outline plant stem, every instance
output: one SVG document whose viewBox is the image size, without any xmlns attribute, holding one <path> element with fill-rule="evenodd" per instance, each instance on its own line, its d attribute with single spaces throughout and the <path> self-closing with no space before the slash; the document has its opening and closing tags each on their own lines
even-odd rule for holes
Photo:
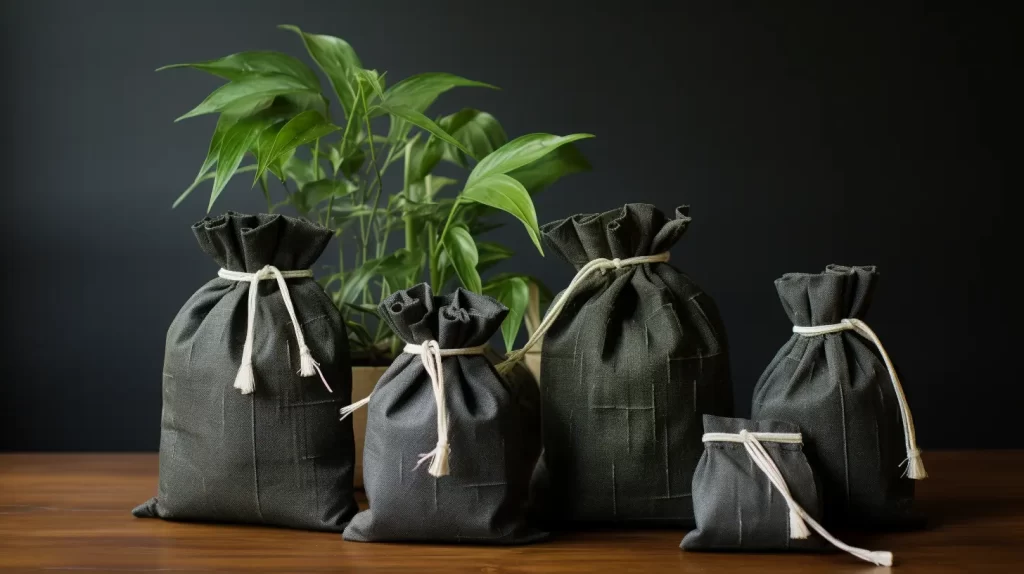
<svg viewBox="0 0 1024 574">
<path fill-rule="evenodd" d="M 360 96 L 362 101 L 364 112 L 364 121 L 366 126 L 372 165 L 375 173 L 377 186 L 367 231 L 362 238 L 362 243 L 363 257 L 365 262 L 369 236 L 369 231 L 374 228 L 379 202 L 383 187 L 381 173 L 378 167 L 374 142 L 369 116 L 367 112 L 368 108 L 366 102 L 365 95 L 360 90 Z"/>
<path fill-rule="evenodd" d="M 269 191 L 266 180 L 264 177 L 259 178 L 259 179 L 262 190 L 267 202 L 267 213 L 273 213 L 273 208 L 272 203 Z"/>
<path fill-rule="evenodd" d="M 452 221 L 459 205 L 460 198 L 457 198 L 454 203 L 447 219 L 444 227 L 438 239 L 438 243 L 433 250 L 435 259 L 439 255 L 439 251 L 443 244 L 443 239 L 446 235 Z"/>
<path fill-rule="evenodd" d="M 440 271 L 438 268 L 439 252 L 435 254 L 437 243 L 436 229 L 433 222 L 428 222 L 427 227 L 429 270 L 430 284 L 435 293 L 439 292 L 441 288 L 440 281 Z"/>
<path fill-rule="evenodd" d="M 403 217 L 405 224 L 405 248 L 411 252 L 416 250 L 418 246 L 418 238 L 415 232 L 415 222 L 408 210 L 408 205 L 414 198 L 411 197 L 411 190 L 409 184 L 409 176 L 411 164 L 411 147 L 417 139 L 407 141 L 405 148 L 403 179 L 403 189 L 406 195 L 406 203 L 407 207 Z"/>
<path fill-rule="evenodd" d="M 320 144 L 320 140 L 318 137 L 315 141 L 315 145 L 313 151 L 313 162 L 314 180 L 318 180 L 321 179 L 320 174 L 320 166 L 319 162 L 320 156 L 319 152 Z"/>
</svg>

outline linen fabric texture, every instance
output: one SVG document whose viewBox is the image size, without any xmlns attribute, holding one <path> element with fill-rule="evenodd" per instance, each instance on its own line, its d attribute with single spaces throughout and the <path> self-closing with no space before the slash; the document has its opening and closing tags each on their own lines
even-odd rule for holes
<svg viewBox="0 0 1024 574">
<path fill-rule="evenodd" d="M 623 266 L 592 276 L 579 285 L 545 336 L 542 352 L 541 386 L 544 452 L 537 476 L 537 517 L 554 526 L 693 526 L 691 480 L 702 451 L 701 414 L 731 415 L 732 397 L 725 328 L 715 304 L 691 279 L 667 262 Z M 542 226 L 544 244 L 578 270 L 592 260 L 656 255 L 668 251 L 682 236 L 691 221 L 687 205 L 676 209 L 672 219 L 650 204 L 628 204 L 621 208 L 597 214 L 580 214 Z"/>
<path fill-rule="evenodd" d="M 529 498 L 529 481 L 540 452 L 539 391 L 534 377 L 520 365 L 502 377 L 495 369 L 496 354 L 442 356 L 446 408 L 449 416 L 449 474 L 436 478 L 429 474 L 426 461 L 417 468 L 418 458 L 434 449 L 437 441 L 437 409 L 430 378 L 418 354 L 402 353 L 378 382 L 368 403 L 367 426 L 363 460 L 365 489 L 370 508 L 356 515 L 343 534 L 346 540 L 363 542 L 414 541 L 505 545 L 527 543 L 543 539 L 547 534 L 528 527 L 526 520 Z M 442 349 L 470 348 L 488 343 L 509 311 L 494 299 L 458 288 L 449 295 L 435 296 L 428 285 L 422 284 L 390 295 L 379 306 L 380 315 L 404 342 L 419 345 L 434 339 Z"/>
<path fill-rule="evenodd" d="M 353 492 L 354 444 L 351 420 L 339 421 L 338 410 L 351 399 L 351 371 L 347 334 L 341 316 L 323 289 L 311 278 L 287 279 L 290 296 L 307 344 L 333 393 L 329 392 L 318 376 L 299 377 L 300 360 L 292 324 L 276 281 L 259 281 L 254 328 L 254 392 L 245 396 L 232 386 L 240 365 L 248 318 L 247 304 L 250 283 L 214 277 L 186 302 L 168 329 L 165 350 L 158 495 L 132 511 L 135 516 L 190 521 L 209 521 L 282 526 L 313 530 L 340 531 L 357 510 Z M 223 216 L 198 222 L 192 228 L 202 250 L 224 269 L 253 273 L 270 264 L 283 271 L 309 269 L 328 244 L 333 232 L 312 223 L 279 215 L 243 215 L 230 212 Z"/>
<path fill-rule="evenodd" d="M 825 524 L 870 528 L 897 529 L 920 526 L 922 518 L 913 511 L 914 481 L 904 476 L 906 453 L 900 406 L 885 364 L 874 343 L 850 331 L 808 337 L 793 333 L 758 380 L 753 396 L 752 415 L 754 419 L 786 420 L 802 428 L 807 457 L 821 476 L 825 498 Z M 822 274 L 789 273 L 774 282 L 786 313 L 796 326 L 817 326 L 835 324 L 846 318 L 864 319 L 879 278 L 875 267 L 829 265 Z"/>
<path fill-rule="evenodd" d="M 815 534 L 805 539 L 790 538 L 790 511 L 787 502 L 748 454 L 742 442 L 706 442 L 704 452 L 696 468 L 692 487 L 696 527 L 683 538 L 681 548 L 688 550 L 751 551 L 822 550 L 828 546 Z M 800 445 L 762 440 L 761 444 L 778 468 L 793 498 L 814 519 L 820 521 L 823 505 L 818 484 Z M 744 419 L 704 416 L 704 431 L 735 434 L 745 430 L 750 432 L 799 433 L 797 425 L 776 421 L 752 421 Z"/>
</svg>

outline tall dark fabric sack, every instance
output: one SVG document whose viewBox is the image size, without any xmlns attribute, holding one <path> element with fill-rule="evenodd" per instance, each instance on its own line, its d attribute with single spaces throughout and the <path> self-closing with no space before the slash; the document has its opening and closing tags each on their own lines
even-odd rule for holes
<svg viewBox="0 0 1024 574">
<path fill-rule="evenodd" d="M 866 550 L 847 545 L 832 536 L 819 524 L 823 503 L 814 474 L 802 450 L 802 436 L 798 427 L 789 423 L 774 421 L 757 421 L 709 416 L 704 416 L 704 451 L 694 475 L 693 496 L 697 528 L 684 537 L 681 547 L 687 550 L 718 551 L 779 551 L 820 550 L 827 547 L 825 541 L 861 559 L 882 566 L 891 566 L 893 559 L 891 552 Z"/>
<path fill-rule="evenodd" d="M 694 522 L 690 491 L 692 474 L 703 449 L 701 442 L 701 414 L 732 414 L 732 397 L 725 328 L 712 299 L 685 275 L 667 262 L 668 250 L 678 241 L 691 221 L 687 207 L 678 207 L 672 220 L 650 204 L 627 204 L 623 208 L 598 214 L 580 214 L 542 227 L 545 244 L 577 269 L 577 276 L 548 312 L 552 320 L 543 341 L 541 380 L 544 453 L 538 484 L 546 485 L 540 514 L 553 522 L 650 526 L 689 526 Z"/>
<path fill-rule="evenodd" d="M 887 356 L 871 338 L 878 339 L 862 320 L 868 308 L 877 280 L 876 268 L 830 265 L 823 274 L 790 273 L 775 282 L 783 306 L 794 326 L 794 332 L 759 379 L 754 391 L 752 413 L 754 419 L 784 420 L 797 424 L 803 431 L 807 454 L 824 482 L 827 523 L 874 527 L 910 527 L 920 524 L 920 518 L 912 511 L 913 478 L 925 478 L 909 409 L 903 408 L 902 388 Z"/>
<path fill-rule="evenodd" d="M 357 510 L 353 494 L 354 442 L 351 421 L 338 422 L 338 408 L 351 400 L 351 373 L 346 331 L 337 308 L 311 276 L 282 279 L 300 328 L 297 332 L 273 267 L 286 275 L 302 275 L 325 249 L 332 232 L 308 222 L 278 215 L 243 215 L 230 213 L 215 219 L 205 219 L 192 226 L 201 248 L 223 268 L 221 273 L 197 291 L 182 308 L 168 330 L 164 363 L 159 485 L 157 497 L 134 509 L 135 516 L 181 520 L 264 524 L 316 530 L 340 531 Z M 260 273 L 251 318 L 249 311 L 251 280 L 222 278 L 232 273 Z M 245 367 L 247 328 L 252 319 L 251 370 Z M 318 368 L 323 376 L 299 376 L 298 371 Z M 235 385 L 244 379 L 251 392 L 244 395 Z M 302 333 L 306 353 L 296 333 Z"/>
<path fill-rule="evenodd" d="M 450 295 L 434 296 L 429 286 L 422 284 L 389 296 L 379 307 L 380 314 L 398 336 L 409 344 L 379 381 L 369 399 L 364 454 L 364 485 L 370 508 L 356 515 L 343 534 L 347 541 L 424 541 L 484 544 L 516 544 L 537 541 L 545 535 L 526 526 L 530 478 L 540 451 L 539 393 L 535 379 L 521 366 L 501 377 L 493 366 L 495 357 L 486 355 L 484 348 L 509 311 L 492 298 L 459 289 Z M 443 411 L 439 410 L 434 380 L 444 389 Z M 447 413 L 447 433 L 439 431 L 438 413 Z M 441 367 L 440 378 L 429 371 L 425 360 Z M 423 352 L 436 343 L 439 356 Z M 442 450 L 447 454 L 443 464 L 439 464 Z"/>
</svg>

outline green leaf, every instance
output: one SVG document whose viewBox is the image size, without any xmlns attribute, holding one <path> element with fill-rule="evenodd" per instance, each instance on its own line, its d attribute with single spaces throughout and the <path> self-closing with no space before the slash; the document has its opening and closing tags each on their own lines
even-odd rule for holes
<svg viewBox="0 0 1024 574">
<path fill-rule="evenodd" d="M 461 199 L 474 201 L 510 213 L 522 222 L 536 247 L 543 255 L 543 250 L 540 243 L 540 233 L 535 208 L 529 194 L 520 182 L 504 174 L 493 174 L 477 180 L 467 186 L 460 196 Z"/>
<path fill-rule="evenodd" d="M 402 119 L 421 128 L 444 141 L 456 147 L 471 156 L 473 154 L 467 149 L 457 140 L 431 120 L 417 110 L 402 106 L 393 106 L 389 104 L 381 104 L 379 108 L 394 116 Z"/>
<path fill-rule="evenodd" d="M 440 161 L 442 156 L 442 141 L 434 138 L 428 138 L 423 142 L 418 135 L 407 147 L 409 169 L 406 178 L 407 183 L 414 184 L 423 181 L 437 165 Z"/>
<path fill-rule="evenodd" d="M 223 85 L 210 94 L 203 102 L 193 109 L 175 120 L 176 121 L 200 115 L 225 111 L 229 111 L 233 108 L 284 94 L 299 93 L 318 93 L 295 77 L 282 74 L 253 75 L 252 76 Z"/>
<path fill-rule="evenodd" d="M 356 147 L 346 157 L 342 159 L 339 166 L 341 171 L 345 177 L 351 179 L 361 168 L 365 162 L 366 154 L 364 150 L 360 147 Z"/>
<path fill-rule="evenodd" d="M 358 312 L 372 315 L 379 318 L 379 314 L 377 309 L 372 306 L 353 303 L 344 303 L 344 305 Z"/>
<path fill-rule="evenodd" d="M 278 28 L 292 31 L 300 36 L 309 54 L 327 76 L 342 105 L 344 111 L 347 115 L 352 113 L 357 99 L 357 85 L 358 81 L 354 72 L 362 67 L 361 63 L 353 48 L 346 42 L 339 38 L 331 36 L 305 33 L 295 25 L 282 25 Z"/>
<path fill-rule="evenodd" d="M 542 309 L 548 305 L 553 300 L 554 295 L 550 289 L 539 279 L 532 275 L 521 273 L 499 273 L 490 279 L 490 282 L 499 282 L 514 277 L 518 277 L 537 286 L 539 294 L 539 302 Z"/>
<path fill-rule="evenodd" d="M 411 286 L 415 274 L 419 272 L 423 257 L 422 253 L 404 248 L 400 248 L 393 253 L 380 259 L 375 272 L 388 281 L 389 285 L 394 289 L 406 288 Z"/>
<path fill-rule="evenodd" d="M 357 218 L 371 214 L 372 210 L 368 206 L 362 205 L 351 206 L 347 205 L 334 205 L 329 216 L 333 227 L 336 233 L 344 229 Z"/>
<path fill-rule="evenodd" d="M 381 258 L 367 261 L 361 266 L 350 273 L 346 279 L 345 285 L 339 295 L 339 303 L 353 303 L 374 276 L 380 275 L 391 283 L 401 284 L 408 281 L 414 271 L 418 270 L 422 257 L 421 253 L 412 252 L 402 247 L 389 255 Z"/>
<path fill-rule="evenodd" d="M 294 150 L 279 155 L 271 160 L 270 155 L 272 152 L 274 142 L 281 129 L 281 123 L 275 123 L 262 131 L 254 147 L 253 151 L 257 161 L 257 168 L 261 163 L 266 166 L 267 170 L 274 174 L 279 180 L 285 180 L 286 176 L 284 171 L 284 167 L 294 154 Z M 266 170 L 258 176 L 261 178 L 266 176 Z"/>
<path fill-rule="evenodd" d="M 493 266 L 498 263 L 513 256 L 513 252 L 500 244 L 492 242 L 477 242 L 478 258 L 478 262 L 477 267 L 480 272 Z"/>
<path fill-rule="evenodd" d="M 316 179 L 313 167 L 313 161 L 305 160 L 293 155 L 292 157 L 285 162 L 283 170 L 286 177 L 291 178 L 301 188 Z"/>
<path fill-rule="evenodd" d="M 306 200 L 309 206 L 313 206 L 320 202 L 328 199 L 332 196 L 338 198 L 346 196 L 352 193 L 356 188 L 350 185 L 346 182 L 329 179 L 321 179 L 306 184 L 302 187 L 302 191 L 306 196 Z"/>
<path fill-rule="evenodd" d="M 256 141 L 262 130 L 266 128 L 268 119 L 263 117 L 252 117 L 240 121 L 229 129 L 225 134 L 221 143 L 218 155 L 215 177 L 208 207 L 209 212 L 214 203 L 238 168 L 244 155 Z"/>
<path fill-rule="evenodd" d="M 516 338 L 520 329 L 529 300 L 529 288 L 527 282 L 519 277 L 507 277 L 500 280 L 489 282 L 484 288 L 484 293 L 493 297 L 508 308 L 509 312 L 501 326 L 502 335 L 508 353 L 513 350 Z"/>
<path fill-rule="evenodd" d="M 257 172 L 257 178 L 266 170 L 270 163 L 282 155 L 294 150 L 299 146 L 313 141 L 340 129 L 326 120 L 318 111 L 308 110 L 297 115 L 289 120 L 278 132 L 269 153 L 262 157 Z"/>
<path fill-rule="evenodd" d="M 534 194 L 552 184 L 562 177 L 571 174 L 591 170 L 592 166 L 575 145 L 570 144 L 561 147 L 536 161 L 508 173 L 508 175 L 519 181 L 530 193 Z"/>
<path fill-rule="evenodd" d="M 456 273 L 464 286 L 471 291 L 478 293 L 482 293 L 482 286 L 480 277 L 476 267 L 478 260 L 477 245 L 465 226 L 452 226 L 442 238 L 444 250 Z"/>
<path fill-rule="evenodd" d="M 541 133 L 536 133 L 523 136 L 509 142 L 480 161 L 472 171 L 467 180 L 467 186 L 471 185 L 477 180 L 496 174 L 504 174 L 533 162 L 541 158 L 559 147 L 577 140 L 594 137 L 589 134 L 574 134 L 567 136 L 558 136 Z"/>
<path fill-rule="evenodd" d="M 384 93 L 382 100 L 390 106 L 396 106 L 407 107 L 423 113 L 441 94 L 455 87 L 481 87 L 495 89 L 500 89 L 495 86 L 446 73 L 423 73 L 406 78 L 393 85 Z"/>
<path fill-rule="evenodd" d="M 315 73 L 307 66 L 297 59 L 284 53 L 269 51 L 248 51 L 230 55 L 219 59 L 202 62 L 174 64 L 158 68 L 157 71 L 186 67 L 200 70 L 233 81 L 237 81 L 256 74 L 282 74 L 294 77 L 313 90 L 320 91 L 320 83 Z"/>
<path fill-rule="evenodd" d="M 362 84 L 364 93 L 368 95 L 375 95 L 382 100 L 384 99 L 384 87 L 383 76 L 378 74 L 376 70 L 370 70 L 358 69 L 354 72 L 358 81 Z"/>
<path fill-rule="evenodd" d="M 424 196 L 428 199 L 432 199 L 446 186 L 458 183 L 458 181 L 454 179 L 440 176 L 428 175 L 424 179 L 424 184 L 425 191 Z"/>
<path fill-rule="evenodd" d="M 472 157 L 479 158 L 484 158 L 505 144 L 508 140 L 506 133 L 496 118 L 489 114 L 478 110 L 466 108 L 454 114 L 441 118 L 437 123 L 472 152 Z M 464 153 L 450 145 L 443 145 L 443 155 L 444 159 L 468 168 L 468 162 Z"/>
<path fill-rule="evenodd" d="M 372 336 L 362 324 L 348 319 L 346 322 L 349 332 L 355 335 L 359 343 L 365 346 L 372 345 L 373 341 Z"/>
<path fill-rule="evenodd" d="M 216 172 L 209 172 L 197 178 L 175 201 L 172 205 L 172 209 L 177 207 L 194 189 L 198 187 L 200 183 L 214 179 L 216 176 Z M 235 173 L 241 173 L 255 171 L 256 167 L 255 165 L 247 165 L 237 169 Z"/>
</svg>

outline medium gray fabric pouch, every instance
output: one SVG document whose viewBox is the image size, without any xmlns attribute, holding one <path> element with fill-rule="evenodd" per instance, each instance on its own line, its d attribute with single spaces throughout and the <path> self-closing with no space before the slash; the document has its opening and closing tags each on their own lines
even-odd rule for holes
<svg viewBox="0 0 1024 574">
<path fill-rule="evenodd" d="M 870 551 L 849 546 L 831 536 L 818 522 L 822 512 L 822 499 L 811 468 L 802 451 L 802 437 L 796 425 L 774 421 L 751 421 L 742 419 L 705 416 L 703 441 L 705 450 L 695 471 L 692 490 L 697 528 L 684 537 L 680 547 L 687 550 L 727 551 L 814 551 L 826 548 L 823 538 L 835 546 L 863 560 L 886 566 L 892 565 L 892 554 L 884 551 Z"/>
<path fill-rule="evenodd" d="M 207 218 L 192 226 L 201 248 L 223 269 L 186 302 L 168 329 L 165 349 L 158 496 L 132 510 L 135 516 L 190 521 L 211 521 L 283 526 L 313 530 L 340 531 L 357 510 L 353 492 L 354 448 L 352 421 L 338 422 L 337 409 L 351 400 L 351 371 L 347 334 L 338 310 L 308 271 L 329 242 L 333 232 L 306 221 L 278 215 L 245 215 L 230 213 L 214 219 Z"/>
<path fill-rule="evenodd" d="M 825 523 L 871 528 L 906 528 L 921 525 L 922 519 L 912 511 L 914 479 L 927 477 L 917 444 L 912 417 L 895 367 L 877 336 L 863 320 L 879 277 L 874 267 L 828 266 L 823 274 L 789 273 L 775 282 L 783 306 L 794 326 L 792 335 L 764 372 L 753 391 L 752 418 L 791 421 L 803 430 L 808 459 L 818 471 L 825 488 Z"/>
<path fill-rule="evenodd" d="M 503 376 L 494 369 L 494 356 L 484 349 L 509 310 L 492 298 L 457 288 L 451 295 L 434 296 L 429 286 L 424 283 L 391 295 L 379 305 L 380 315 L 407 345 L 369 396 L 364 457 L 364 485 L 370 509 L 358 513 L 343 533 L 346 540 L 363 542 L 420 541 L 484 544 L 519 544 L 537 541 L 546 536 L 526 524 L 530 479 L 540 451 L 539 390 L 530 372 L 520 365 Z"/>
<path fill-rule="evenodd" d="M 543 464 L 538 473 L 538 516 L 558 526 L 693 526 L 693 512 L 690 494 L 691 476 L 703 449 L 700 440 L 702 414 L 730 415 L 733 407 L 725 327 L 713 300 L 687 276 L 668 262 L 668 250 L 682 237 L 690 222 L 688 206 L 679 207 L 671 218 L 650 204 L 631 204 L 605 213 L 581 214 L 542 226 L 545 244 L 577 269 L 577 277 L 555 303 L 564 305 L 543 338 L 541 380 L 544 446 Z"/>
</svg>

